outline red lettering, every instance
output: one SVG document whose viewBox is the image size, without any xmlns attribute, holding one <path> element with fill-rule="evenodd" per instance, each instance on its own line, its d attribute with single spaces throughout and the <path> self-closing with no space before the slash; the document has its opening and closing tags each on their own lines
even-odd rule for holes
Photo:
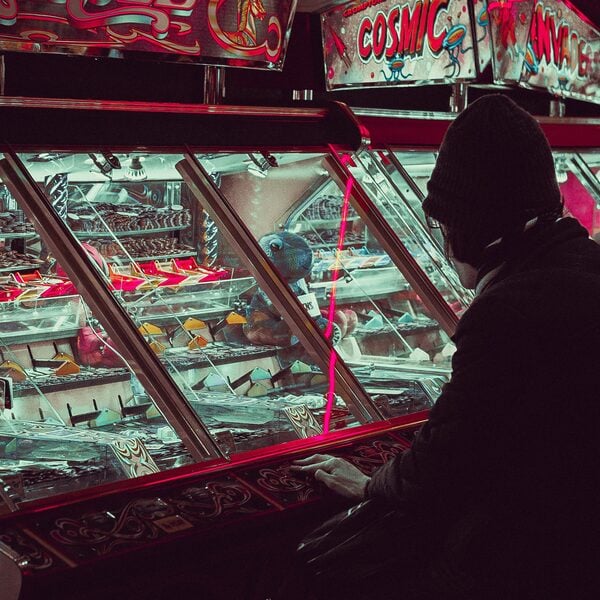
<svg viewBox="0 0 600 600">
<path fill-rule="evenodd" d="M 566 64 L 569 69 L 571 68 L 571 60 L 569 28 L 567 25 L 562 25 L 560 28 L 560 36 L 561 44 L 559 58 L 559 67 L 561 67 L 566 60 Z"/>
<path fill-rule="evenodd" d="M 555 65 L 559 66 L 559 59 L 561 42 L 560 39 L 560 28 L 556 28 L 554 17 L 550 16 L 547 21 L 549 21 L 548 26 L 550 30 L 550 34 L 552 50 L 552 59 Z"/>
<path fill-rule="evenodd" d="M 431 2 L 427 18 L 427 35 L 429 48 L 433 54 L 437 56 L 442 49 L 442 43 L 447 31 L 443 28 L 440 34 L 436 36 L 435 27 L 438 15 L 443 10 L 447 8 L 448 2 L 450 0 L 431 0 Z"/>
<path fill-rule="evenodd" d="M 402 16 L 399 47 L 401 50 L 400 54 L 405 55 L 414 55 L 417 41 L 419 21 L 423 4 L 419 1 L 415 5 L 411 15 L 411 13 L 409 5 L 405 5 L 402 9 Z"/>
<path fill-rule="evenodd" d="M 391 42 L 387 47 L 385 55 L 387 59 L 391 59 L 395 56 L 399 49 L 398 48 L 399 40 L 397 28 L 400 12 L 398 7 L 394 7 L 389 13 L 387 22 L 388 24 L 388 30 L 390 34 L 391 38 Z"/>
<path fill-rule="evenodd" d="M 535 54 L 538 59 L 545 58 L 546 62 L 550 63 L 552 59 L 551 44 L 550 38 L 549 21 L 552 20 L 552 28 L 554 28 L 554 20 L 549 14 L 547 21 L 545 17 L 542 6 L 538 5 L 532 20 L 532 26 L 530 35 Z"/>
<path fill-rule="evenodd" d="M 417 39 L 416 51 L 418 55 L 421 55 L 424 43 L 424 38 L 427 22 L 427 17 L 430 1 L 431 0 L 424 0 L 423 7 L 421 11 L 421 15 L 420 22 Z"/>
<path fill-rule="evenodd" d="M 381 59 L 385 50 L 387 34 L 385 15 L 380 12 L 376 15 L 373 27 L 373 54 L 377 60 Z"/>
<path fill-rule="evenodd" d="M 365 17 L 361 22 L 359 26 L 358 39 L 358 49 L 361 59 L 366 62 L 370 57 L 372 50 L 372 24 L 369 18 Z"/>
</svg>

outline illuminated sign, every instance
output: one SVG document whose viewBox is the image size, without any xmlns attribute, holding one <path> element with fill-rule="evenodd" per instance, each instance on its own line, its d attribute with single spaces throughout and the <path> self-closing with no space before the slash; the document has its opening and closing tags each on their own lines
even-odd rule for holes
<svg viewBox="0 0 600 600">
<path fill-rule="evenodd" d="M 421 84 L 440 82 L 462 81 L 476 77 L 475 55 L 468 0 L 367 0 L 360 2 L 349 2 L 322 15 L 322 30 L 325 60 L 326 80 L 328 89 L 363 86 Z M 483 24 L 481 30 L 484 37 L 487 24 Z"/>
<path fill-rule="evenodd" d="M 321 14 L 326 83 L 328 90 L 353 87 L 446 83 L 476 79 L 486 68 L 491 59 L 494 82 L 500 84 L 516 84 L 530 88 L 543 88 L 555 95 L 600 103 L 600 32 L 566 0 L 353 0 Z"/>
<path fill-rule="evenodd" d="M 188 56 L 200 62 L 238 66 L 250 66 L 281 69 L 297 0 L 37 0 L 0 0 L 0 46 L 7 49 L 31 51 L 61 51 L 98 56 L 111 50 L 111 56 L 123 51 L 136 51 Z"/>
<path fill-rule="evenodd" d="M 600 32 L 565 0 L 488 0 L 488 9 L 492 30 L 494 69 L 494 80 L 498 83 L 517 83 L 524 87 L 545 89 L 555 95 L 600 103 Z"/>
</svg>

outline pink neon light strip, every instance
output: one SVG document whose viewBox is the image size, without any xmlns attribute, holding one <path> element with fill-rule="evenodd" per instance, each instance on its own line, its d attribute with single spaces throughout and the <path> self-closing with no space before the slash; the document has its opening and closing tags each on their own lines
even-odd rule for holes
<svg viewBox="0 0 600 600">
<path fill-rule="evenodd" d="M 354 181 L 354 177 L 350 176 L 346 184 L 341 213 L 341 218 L 336 251 L 336 259 L 334 264 L 330 300 L 328 310 L 328 323 L 324 333 L 328 339 L 332 336 L 334 317 L 336 306 L 336 283 L 339 276 L 339 272 L 341 264 L 341 253 L 343 249 L 348 217 L 349 203 L 349 198 Z M 335 390 L 335 366 L 337 358 L 337 352 L 333 348 L 330 350 L 329 363 L 327 402 L 323 426 L 324 434 L 329 433 L 331 415 L 334 402 Z M 347 155 L 342 156 L 342 163 L 347 164 L 351 158 Z"/>
</svg>

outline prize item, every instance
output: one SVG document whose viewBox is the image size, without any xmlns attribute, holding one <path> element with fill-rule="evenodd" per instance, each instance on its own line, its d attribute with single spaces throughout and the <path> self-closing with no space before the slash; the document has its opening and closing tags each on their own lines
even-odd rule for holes
<svg viewBox="0 0 600 600">
<path fill-rule="evenodd" d="M 21 382 L 26 381 L 27 375 L 24 369 L 17 363 L 11 360 L 4 360 L 0 365 L 0 374 L 4 377 L 10 377 L 13 381 L 17 382 Z"/>
<path fill-rule="evenodd" d="M 146 339 L 151 349 L 158 355 L 162 355 L 165 351 L 166 347 L 163 343 L 156 339 L 152 339 L 152 337 L 164 336 L 165 332 L 159 327 L 148 322 L 145 322 L 137 329 Z"/>
<path fill-rule="evenodd" d="M 329 314 L 326 309 L 319 310 L 318 302 L 315 294 L 309 292 L 305 279 L 311 274 L 313 263 L 313 254 L 306 240 L 297 234 L 286 232 L 266 234 L 259 241 L 260 246 L 311 316 L 322 331 L 328 332 L 331 342 L 337 345 L 348 332 L 348 314 L 340 310 L 335 310 L 331 324 L 328 318 Z M 248 312 L 248 324 L 244 326 L 244 332 L 249 341 L 256 344 L 267 344 L 283 346 L 296 345 L 298 341 L 267 296 L 262 290 L 258 290 L 252 298 Z M 355 319 L 351 317 L 353 324 Z"/>
<path fill-rule="evenodd" d="M 119 356 L 111 349 L 112 343 L 110 339 L 101 329 L 94 329 L 88 325 L 79 330 L 77 341 L 78 356 L 82 365 L 90 367 L 119 367 L 123 366 L 123 362 Z"/>
</svg>

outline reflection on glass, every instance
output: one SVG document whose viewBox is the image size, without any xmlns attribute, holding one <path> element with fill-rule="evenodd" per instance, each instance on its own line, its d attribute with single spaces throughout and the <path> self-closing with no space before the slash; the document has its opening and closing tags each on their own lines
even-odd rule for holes
<svg viewBox="0 0 600 600">
<path fill-rule="evenodd" d="M 456 273 L 444 255 L 440 230 L 432 230 L 427 227 L 421 203 L 426 191 L 426 186 L 435 162 L 435 155 L 430 152 L 394 152 L 395 156 L 406 171 L 406 175 L 398 171 L 383 152 L 363 152 L 357 156 L 353 173 L 368 192 L 370 197 L 393 227 L 399 238 L 454 311 L 460 315 L 472 301 L 473 296 L 471 292 L 463 288 Z M 421 193 L 414 190 L 415 183 Z"/>
<path fill-rule="evenodd" d="M 54 205 L 105 278 L 116 298 L 133 320 L 139 332 L 161 360 L 191 406 L 201 418 L 227 455 L 321 433 L 328 382 L 277 312 L 268 296 L 256 284 L 243 257 L 238 257 L 212 219 L 193 196 L 175 168 L 183 155 L 150 153 L 97 154 L 42 155 L 26 154 L 21 157 L 37 181 L 44 185 Z M 356 422 L 337 396 L 331 429 Z M 227 157 L 208 166 L 212 178 L 218 186 L 230 167 Z M 251 163 L 257 175 L 270 168 L 268 159 L 259 154 Z M 61 180 L 66 186 L 66 197 L 53 191 L 53 182 Z"/>
<path fill-rule="evenodd" d="M 61 267 L 50 254 L 43 240 L 6 189 L 1 187 L 0 237 L 2 248 L 0 255 L 0 453 L 0 478 L 13 490 L 16 501 L 25 501 L 112 481 L 140 476 L 191 462 L 190 455 L 158 410 Z M 48 178 L 46 189 L 57 205 L 68 202 L 71 191 L 67 177 Z M 103 257 L 90 245 L 88 249 L 93 259 L 106 268 Z M 77 216 L 78 210 L 74 202 L 67 218 Z"/>
<path fill-rule="evenodd" d="M 336 349 L 386 415 L 410 412 L 430 405 L 440 381 L 445 375 L 452 348 L 446 335 L 426 311 L 421 301 L 381 247 L 374 233 L 367 228 L 349 202 L 347 190 L 340 190 L 330 178 L 324 164 L 325 154 L 270 153 L 260 173 L 256 169 L 256 154 L 197 155 L 199 161 L 209 173 L 217 163 L 227 165 L 218 169 L 221 174 L 220 189 L 289 286 L 301 299 L 307 310 L 326 336 L 332 335 Z M 262 341 L 272 345 L 277 341 L 266 336 Z"/>
<path fill-rule="evenodd" d="M 595 153 L 587 153 L 579 154 L 554 152 L 556 174 L 567 214 L 576 218 L 588 231 L 590 235 L 600 237 L 600 181 L 598 175 L 600 171 L 600 162 L 599 155 Z"/>
</svg>

